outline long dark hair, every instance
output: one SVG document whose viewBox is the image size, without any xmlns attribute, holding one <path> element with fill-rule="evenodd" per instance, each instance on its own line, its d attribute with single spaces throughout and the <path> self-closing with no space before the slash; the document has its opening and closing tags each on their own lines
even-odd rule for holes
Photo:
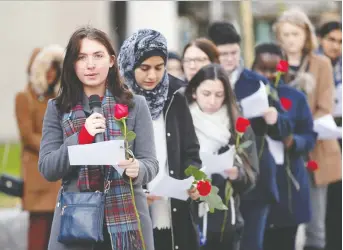
<svg viewBox="0 0 343 250">
<path fill-rule="evenodd" d="M 76 30 L 71 37 L 67 46 L 62 70 L 60 91 L 56 99 L 56 105 L 61 113 L 69 112 L 69 110 L 83 100 L 83 84 L 78 78 L 75 71 L 74 66 L 80 51 L 80 41 L 85 38 L 97 41 L 106 47 L 108 54 L 115 57 L 114 64 L 109 70 L 107 81 L 107 87 L 118 103 L 122 103 L 127 105 L 132 106 L 132 100 L 133 96 L 132 92 L 128 90 L 127 86 L 122 82 L 119 74 L 115 51 L 114 50 L 109 38 L 103 31 L 88 26 L 86 27 L 82 27 Z"/>
<path fill-rule="evenodd" d="M 212 63 L 201 68 L 194 76 L 190 81 L 187 86 L 185 91 L 185 95 L 187 100 L 190 105 L 195 101 L 193 95 L 202 82 L 206 80 L 219 80 L 223 83 L 225 97 L 223 104 L 227 106 L 229 121 L 230 119 L 230 127 L 229 129 L 231 133 L 230 144 L 234 144 L 238 135 L 237 134 L 235 128 L 235 124 L 239 114 L 238 108 L 235 95 L 231 87 L 229 79 L 227 73 L 222 66 L 218 64 Z M 252 164 L 250 163 L 247 155 L 243 153 L 244 154 L 240 154 L 244 164 L 243 165 L 247 170 L 248 176 L 253 182 L 255 178 L 252 172 Z"/>
</svg>

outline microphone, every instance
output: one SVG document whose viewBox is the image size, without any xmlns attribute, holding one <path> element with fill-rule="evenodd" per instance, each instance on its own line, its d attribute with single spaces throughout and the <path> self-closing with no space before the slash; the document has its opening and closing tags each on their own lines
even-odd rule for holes
<svg viewBox="0 0 343 250">
<path fill-rule="evenodd" d="M 102 114 L 101 101 L 100 96 L 98 95 L 91 95 L 89 98 L 89 103 L 90 109 L 92 110 L 93 114 L 94 112 Z M 100 142 L 104 141 L 104 134 L 102 133 L 97 133 L 95 136 L 95 142 Z"/>
</svg>

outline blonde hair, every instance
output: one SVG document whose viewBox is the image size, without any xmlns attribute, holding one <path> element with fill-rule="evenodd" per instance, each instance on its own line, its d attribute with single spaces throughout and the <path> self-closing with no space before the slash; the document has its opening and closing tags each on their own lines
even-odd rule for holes
<svg viewBox="0 0 343 250">
<path fill-rule="evenodd" d="M 309 53 L 316 49 L 318 45 L 317 38 L 316 36 L 314 27 L 307 15 L 301 10 L 296 8 L 294 8 L 286 11 L 282 13 L 282 14 L 273 25 L 273 30 L 276 35 L 277 40 L 280 40 L 280 36 L 279 38 L 280 33 L 281 25 L 285 23 L 289 23 L 297 26 L 304 29 L 306 35 L 305 42 L 303 50 L 303 52 L 308 53 Z"/>
</svg>

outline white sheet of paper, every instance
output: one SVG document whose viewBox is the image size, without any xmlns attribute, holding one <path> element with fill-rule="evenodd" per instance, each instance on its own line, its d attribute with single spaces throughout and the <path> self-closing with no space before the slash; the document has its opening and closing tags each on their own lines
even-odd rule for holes
<svg viewBox="0 0 343 250">
<path fill-rule="evenodd" d="M 122 176 L 124 171 L 125 171 L 125 169 L 120 167 L 117 165 L 112 165 L 112 167 L 114 167 L 120 175 L 121 176 Z"/>
<path fill-rule="evenodd" d="M 68 153 L 69 157 L 70 165 L 117 165 L 120 160 L 125 160 L 125 155 L 124 140 L 112 140 L 110 141 L 101 142 L 90 144 L 82 145 L 78 145 L 68 146 Z"/>
<path fill-rule="evenodd" d="M 168 175 L 161 175 L 160 178 L 156 179 L 156 178 L 151 182 L 148 185 L 148 187 L 150 194 L 158 196 L 173 198 L 186 201 L 189 197 L 187 190 L 189 190 L 194 180 L 194 177 L 190 177 L 186 179 L 182 180 L 180 180 L 173 178 Z"/>
<path fill-rule="evenodd" d="M 337 126 L 332 115 L 328 114 L 319 118 L 314 121 L 314 131 L 318 133 L 318 139 L 322 140 L 337 139 L 342 138 L 342 128 Z"/>
<path fill-rule="evenodd" d="M 333 115 L 335 117 L 341 117 L 342 115 L 342 83 L 339 83 L 335 89 L 335 101 Z"/>
<path fill-rule="evenodd" d="M 276 164 L 280 165 L 284 164 L 284 144 L 280 141 L 273 140 L 273 139 L 268 136 L 265 136 L 266 139 L 268 143 L 268 147 L 270 152 L 274 159 Z"/>
<path fill-rule="evenodd" d="M 206 173 L 207 176 L 211 176 L 211 174 L 220 174 L 225 178 L 228 176 L 223 171 L 233 167 L 234 160 L 235 154 L 236 156 L 236 151 L 234 146 L 231 146 L 229 150 L 228 150 L 224 153 L 219 155 L 217 154 L 213 154 L 205 152 L 200 152 L 200 157 L 202 161 L 202 165 L 203 165 L 202 171 Z"/>
<path fill-rule="evenodd" d="M 242 99 L 240 103 L 242 108 L 243 114 L 244 117 L 248 119 L 262 116 L 264 111 L 269 107 L 268 97 L 267 93 L 266 88 L 263 82 L 260 81 L 260 87 L 256 92 L 249 96 L 243 99 Z"/>
</svg>

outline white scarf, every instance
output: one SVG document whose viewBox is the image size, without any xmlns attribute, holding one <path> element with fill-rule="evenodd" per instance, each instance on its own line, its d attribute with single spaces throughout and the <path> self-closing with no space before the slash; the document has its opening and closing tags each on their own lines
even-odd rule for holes
<svg viewBox="0 0 343 250">
<path fill-rule="evenodd" d="M 224 104 L 216 113 L 208 114 L 201 111 L 197 103 L 195 102 L 189 106 L 190 110 L 192 116 L 196 134 L 199 141 L 200 147 L 200 152 L 208 152 L 217 153 L 220 148 L 227 145 L 230 139 L 231 135 L 229 130 L 230 122 L 228 114 L 226 105 Z"/>
</svg>

